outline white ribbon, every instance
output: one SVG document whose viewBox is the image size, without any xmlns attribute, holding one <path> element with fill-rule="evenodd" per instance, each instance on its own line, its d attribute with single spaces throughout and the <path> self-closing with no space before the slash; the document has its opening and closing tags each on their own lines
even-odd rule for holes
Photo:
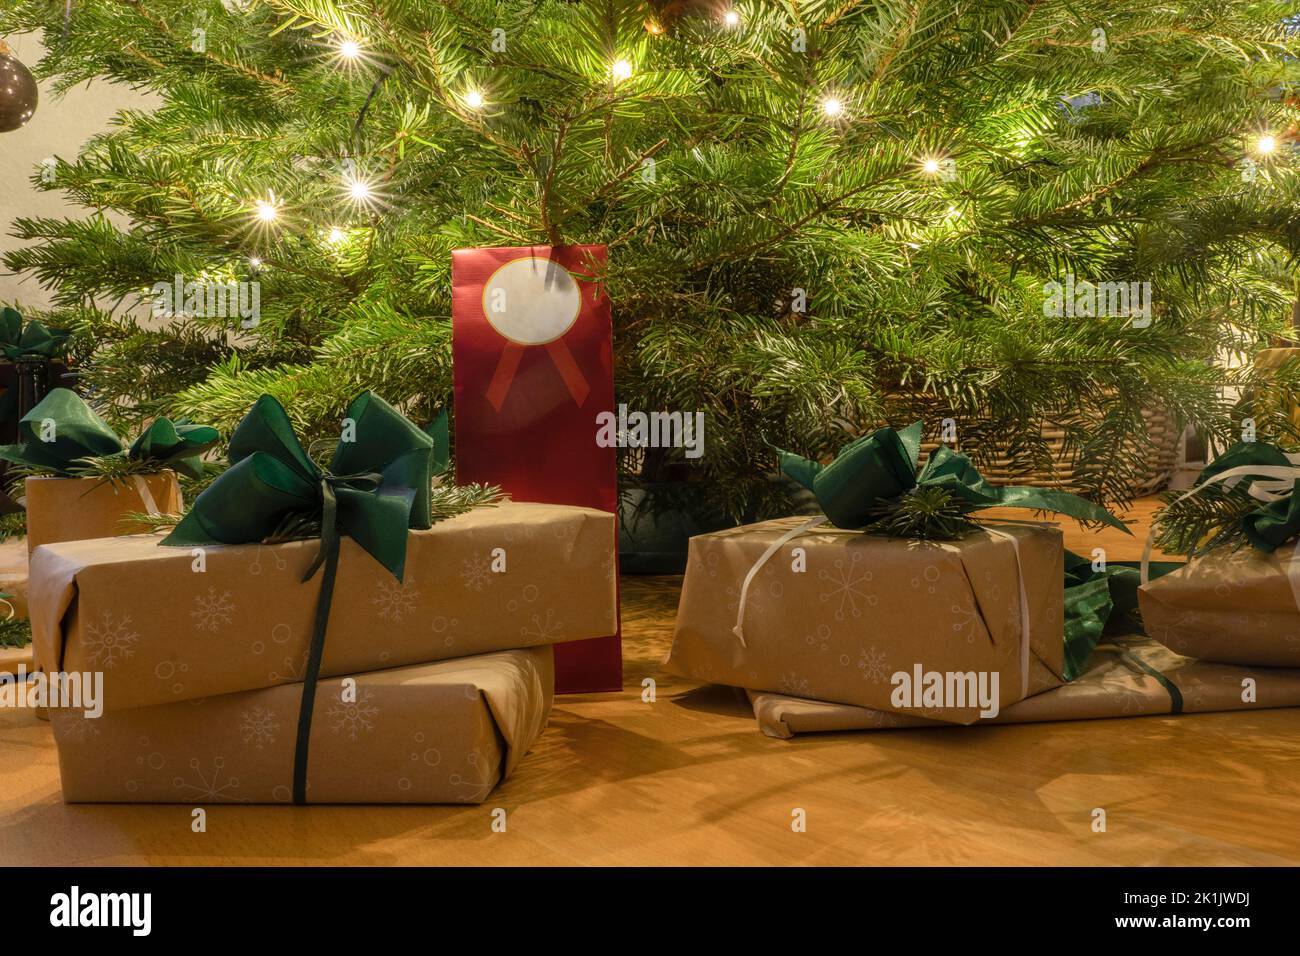
<svg viewBox="0 0 1300 956">
<path fill-rule="evenodd" d="M 154 498 L 144 477 L 140 475 L 133 475 L 132 478 L 136 489 L 146 509 L 147 513 L 151 516 L 157 516 L 161 514 Z"/>
<path fill-rule="evenodd" d="M 828 520 L 825 516 L 818 516 L 786 532 L 770 545 L 750 569 L 743 582 L 738 605 L 736 623 L 732 631 L 739 640 L 742 647 L 747 647 L 743 632 L 743 621 L 748 592 L 754 578 L 770 558 L 782 547 L 791 540 L 822 524 Z"/>
</svg>

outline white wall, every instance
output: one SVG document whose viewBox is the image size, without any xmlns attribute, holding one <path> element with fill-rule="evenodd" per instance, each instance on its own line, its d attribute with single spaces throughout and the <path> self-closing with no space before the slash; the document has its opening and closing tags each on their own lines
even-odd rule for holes
<svg viewBox="0 0 1300 956">
<path fill-rule="evenodd" d="M 19 216 L 86 216 L 87 210 L 64 202 L 61 193 L 36 191 L 29 178 L 47 156 L 74 157 L 87 138 L 108 128 L 110 118 L 121 108 L 149 108 L 157 103 L 157 98 L 122 85 L 98 81 L 72 89 L 56 101 L 46 81 L 41 84 L 41 97 L 35 114 L 28 124 L 14 132 L 0 133 L 0 255 L 21 244 L 10 235 L 12 221 Z M 45 307 L 51 296 L 33 278 L 9 274 L 0 267 L 0 302 L 18 301 L 20 306 Z M 5 36 L 16 57 L 30 68 L 44 55 L 39 35 L 33 34 Z"/>
</svg>

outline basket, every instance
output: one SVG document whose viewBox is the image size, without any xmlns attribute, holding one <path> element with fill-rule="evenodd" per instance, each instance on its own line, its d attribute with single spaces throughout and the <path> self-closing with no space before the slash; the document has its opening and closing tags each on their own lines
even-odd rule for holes
<svg viewBox="0 0 1300 956">
<path fill-rule="evenodd" d="M 1182 430 L 1172 416 L 1162 409 L 1143 409 L 1141 413 L 1146 424 L 1150 445 L 1131 439 L 1123 445 L 1132 458 L 1143 458 L 1143 467 L 1129 487 L 1130 495 L 1135 498 L 1153 494 L 1165 488 L 1177 465 L 1178 446 Z M 1054 471 L 1013 465 L 1006 447 L 994 449 L 995 457 L 981 459 L 978 464 L 980 472 L 992 485 L 1024 485 L 1076 492 L 1082 490 L 1075 480 L 1075 466 L 1065 450 L 1065 430 L 1045 425 L 1041 431 L 1053 461 Z M 924 457 L 938 447 L 938 441 L 923 441 L 921 448 Z"/>
</svg>

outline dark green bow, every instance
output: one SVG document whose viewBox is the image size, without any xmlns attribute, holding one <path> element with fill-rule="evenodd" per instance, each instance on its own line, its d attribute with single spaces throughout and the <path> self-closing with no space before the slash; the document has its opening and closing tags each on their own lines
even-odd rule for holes
<svg viewBox="0 0 1300 956">
<path fill-rule="evenodd" d="M 21 444 L 0 447 L 0 459 L 66 477 L 75 477 L 91 472 L 91 459 L 119 456 L 157 469 L 171 468 L 191 478 L 201 478 L 203 473 L 202 453 L 219 441 L 219 434 L 214 428 L 194 424 L 184 418 L 174 421 L 158 418 L 127 449 L 119 437 L 76 393 L 64 388 L 55 388 L 18 422 Z"/>
<path fill-rule="evenodd" d="M 21 314 L 13 308 L 0 309 L 0 349 L 6 357 L 15 362 L 27 358 L 52 359 L 61 353 L 70 334 L 67 330 L 48 327 L 38 320 L 24 323 Z"/>
<path fill-rule="evenodd" d="M 1230 470 L 1235 470 L 1231 478 L 1241 490 L 1247 489 L 1256 481 L 1268 483 L 1274 493 L 1283 495 L 1276 500 L 1255 505 L 1238 517 L 1240 531 L 1253 547 L 1268 554 L 1300 534 L 1300 495 L 1295 493 L 1300 484 L 1300 468 L 1277 446 L 1264 442 L 1242 442 L 1234 445 L 1208 465 L 1198 476 L 1195 486 L 1199 487 L 1209 482 L 1222 488 L 1222 481 L 1213 481 Z"/>
<path fill-rule="evenodd" d="M 321 547 L 302 580 L 309 580 L 323 564 L 324 570 L 306 668 L 298 725 L 293 794 L 295 803 L 305 803 L 308 748 L 311 720 L 343 535 L 349 536 L 399 580 L 403 577 L 409 528 L 430 528 L 431 472 L 434 440 L 376 395 L 366 392 L 349 403 L 342 433 L 327 471 L 317 466 L 303 448 L 282 405 L 270 395 L 263 395 L 235 430 L 229 446 L 230 467 L 205 490 L 162 544 L 187 547 L 215 544 L 238 544 L 290 537 L 321 537 Z"/>
<path fill-rule="evenodd" d="M 917 474 L 921 439 L 920 422 L 901 430 L 883 427 L 844 446 L 828 466 L 785 451 L 779 452 L 782 471 L 811 491 L 829 520 L 836 526 L 849 529 L 866 528 L 881 520 L 890 504 L 929 490 L 946 491 L 960 506 L 962 512 L 991 507 L 1008 507 L 1055 512 L 1084 520 L 1100 522 L 1127 531 L 1127 526 L 1105 509 L 1068 492 L 1028 487 L 997 487 L 985 481 L 966 456 L 941 446 L 931 454 L 924 468 Z"/>
</svg>

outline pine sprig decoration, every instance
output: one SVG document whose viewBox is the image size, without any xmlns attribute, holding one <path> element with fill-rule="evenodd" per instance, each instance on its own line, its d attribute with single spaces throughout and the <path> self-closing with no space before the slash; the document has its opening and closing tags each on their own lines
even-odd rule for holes
<svg viewBox="0 0 1300 956">
<path fill-rule="evenodd" d="M 878 518 L 864 530 L 869 534 L 882 535 L 893 538 L 948 541 L 960 539 L 978 527 L 966 517 L 975 509 L 973 505 L 943 488 L 931 486 L 918 488 L 897 498 L 881 503 L 871 511 Z"/>
<path fill-rule="evenodd" d="M 11 618 L 5 619 L 0 617 L 0 648 L 21 648 L 30 645 L 32 640 L 30 622 L 25 619 Z"/>
<path fill-rule="evenodd" d="M 1169 492 L 1162 495 L 1163 506 L 1154 514 L 1153 523 L 1156 529 L 1155 545 L 1167 553 L 1185 555 L 1190 558 L 1220 548 L 1239 549 L 1247 543 L 1242 527 L 1242 519 L 1249 513 L 1258 509 L 1261 503 L 1248 494 L 1245 482 L 1226 489 L 1222 483 L 1208 486 L 1192 497 L 1181 498 L 1182 492 Z"/>
</svg>

